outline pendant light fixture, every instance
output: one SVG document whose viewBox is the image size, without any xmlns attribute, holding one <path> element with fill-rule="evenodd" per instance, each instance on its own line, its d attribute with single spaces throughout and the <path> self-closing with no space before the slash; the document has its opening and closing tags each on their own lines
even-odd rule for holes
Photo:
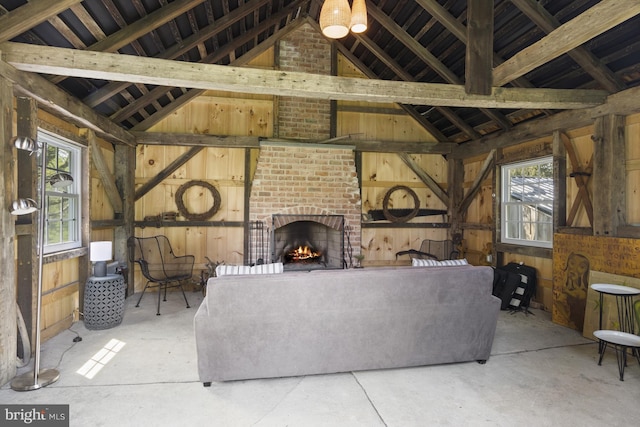
<svg viewBox="0 0 640 427">
<path fill-rule="evenodd" d="M 367 30 L 367 13 L 365 0 L 354 0 L 353 2 L 351 14 L 351 24 L 350 28 L 353 33 L 361 33 Z"/>
<path fill-rule="evenodd" d="M 321 9 L 319 21 L 322 32 L 327 38 L 337 39 L 345 37 L 348 33 L 351 26 L 351 13 L 349 4 L 347 0 L 326 0 Z"/>
</svg>

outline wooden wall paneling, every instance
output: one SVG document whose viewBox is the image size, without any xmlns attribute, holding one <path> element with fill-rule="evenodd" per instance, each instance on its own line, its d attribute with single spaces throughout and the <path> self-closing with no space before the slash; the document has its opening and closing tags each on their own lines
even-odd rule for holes
<svg viewBox="0 0 640 427">
<path fill-rule="evenodd" d="M 164 146 L 164 155 L 163 164 L 164 168 L 168 167 L 170 164 L 183 155 L 189 150 L 187 147 L 175 146 Z M 193 160 L 192 156 L 188 161 L 180 166 L 175 170 L 171 173 L 170 178 L 179 179 L 188 179 L 188 168 L 191 167 L 191 160 Z"/>
<path fill-rule="evenodd" d="M 338 102 L 337 129 L 338 135 L 352 135 L 355 140 L 379 140 L 435 142 L 433 136 L 395 104 L 374 104 L 362 102 Z"/>
<path fill-rule="evenodd" d="M 187 227 L 184 231 L 185 236 L 188 243 L 188 254 L 194 255 L 194 274 L 193 278 L 197 281 L 200 276 L 200 271 L 206 268 L 206 260 L 204 257 L 207 253 L 207 238 L 206 227 Z"/>
<path fill-rule="evenodd" d="M 626 120 L 627 131 L 626 158 L 626 175 L 627 173 L 626 188 L 627 224 L 635 226 L 640 226 L 640 113 L 632 116 L 628 116 Z"/>
<path fill-rule="evenodd" d="M 43 266 L 43 277 L 47 279 L 43 281 L 42 318 L 42 331 L 43 335 L 54 336 L 62 330 L 68 328 L 75 319 L 76 310 L 80 305 L 79 297 L 80 291 L 80 258 L 74 258 L 62 261 L 47 263 Z"/>
<path fill-rule="evenodd" d="M 208 227 L 206 230 L 206 251 L 205 255 L 209 257 L 212 261 L 224 262 L 226 264 L 235 264 L 242 265 L 244 258 L 243 248 L 244 236 L 244 230 L 240 227 Z M 265 235 L 265 239 L 269 237 Z"/>
</svg>

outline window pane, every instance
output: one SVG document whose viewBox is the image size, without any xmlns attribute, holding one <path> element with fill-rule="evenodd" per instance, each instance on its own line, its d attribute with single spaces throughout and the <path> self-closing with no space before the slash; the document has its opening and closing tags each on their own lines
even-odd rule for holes
<svg viewBox="0 0 640 427">
<path fill-rule="evenodd" d="M 67 220 L 73 219 L 73 212 L 71 208 L 71 201 L 67 198 L 63 198 L 62 201 L 62 212 L 61 219 L 69 221 Z"/>
<path fill-rule="evenodd" d="M 60 222 L 54 221 L 56 222 L 48 221 L 47 226 L 47 239 L 46 244 L 56 244 L 62 242 L 61 237 Z"/>
<path fill-rule="evenodd" d="M 551 156 L 543 159 L 502 166 L 502 238 L 509 243 L 546 246 L 552 241 L 553 229 L 553 165 Z"/>
<path fill-rule="evenodd" d="M 46 144 L 45 179 L 46 185 L 45 189 L 46 195 L 45 199 L 46 217 L 44 237 L 45 248 L 44 252 L 48 253 L 80 247 L 80 215 L 79 210 L 82 195 L 80 193 L 82 187 L 81 178 L 82 174 L 80 170 L 82 150 L 73 143 L 41 129 L 38 133 L 38 139 Z M 69 173 L 74 180 L 70 186 L 54 188 L 49 183 L 49 178 L 60 172 Z M 40 157 L 39 165 L 43 164 Z M 44 171 L 39 170 L 39 174 Z"/>
</svg>

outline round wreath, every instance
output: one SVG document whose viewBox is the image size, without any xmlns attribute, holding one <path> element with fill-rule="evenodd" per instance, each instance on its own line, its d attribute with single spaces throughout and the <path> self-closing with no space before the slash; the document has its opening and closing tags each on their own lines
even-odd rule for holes
<svg viewBox="0 0 640 427">
<path fill-rule="evenodd" d="M 416 193 L 410 188 L 402 185 L 398 185 L 393 187 L 388 191 L 384 197 L 383 202 L 383 213 L 386 219 L 393 222 L 406 222 L 410 220 L 415 217 L 418 213 L 420 205 L 419 199 Z M 389 201 L 392 194 L 398 190 L 403 190 L 413 197 L 414 203 L 414 209 L 408 214 L 404 216 L 395 216 L 391 214 L 388 208 Z"/>
<path fill-rule="evenodd" d="M 195 221 L 200 221 L 209 219 L 219 210 L 221 203 L 221 197 L 217 189 L 211 184 L 205 181 L 199 180 L 192 180 L 180 186 L 175 194 L 175 201 L 179 212 L 187 219 Z M 209 190 L 213 198 L 213 205 L 208 211 L 201 213 L 192 213 L 188 211 L 184 204 L 183 196 L 186 191 L 193 186 L 200 186 Z"/>
</svg>

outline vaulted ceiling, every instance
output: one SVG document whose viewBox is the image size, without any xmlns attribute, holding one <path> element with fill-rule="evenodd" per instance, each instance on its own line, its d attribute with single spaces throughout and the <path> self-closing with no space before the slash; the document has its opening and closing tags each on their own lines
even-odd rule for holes
<svg viewBox="0 0 640 427">
<path fill-rule="evenodd" d="M 592 105 L 606 95 L 640 85 L 640 1 L 630 0 L 367 0 L 369 26 L 365 34 L 351 34 L 335 42 L 336 49 L 371 79 L 384 81 L 390 96 L 440 141 L 461 143 L 509 129 L 523 122 L 553 114 L 569 104 L 552 102 L 575 97 L 576 107 Z M 30 0 L 0 0 L 0 50 L 5 60 L 20 70 L 37 72 L 87 106 L 127 130 L 144 131 L 210 87 L 201 83 L 172 87 L 171 81 L 117 78 L 111 70 L 73 71 L 73 62 L 83 59 L 44 49 L 51 46 L 75 51 L 102 52 L 193 63 L 241 66 L 269 48 L 283 35 L 304 21 L 316 26 L 323 0 Z M 434 95 L 448 93 L 447 86 L 462 92 L 448 95 L 454 101 L 392 97 L 397 82 L 426 83 Z M 520 103 L 495 102 L 509 98 L 511 88 L 539 88 L 539 97 L 520 94 Z M 44 50 L 32 51 L 26 48 L 39 47 Z"/>
</svg>

